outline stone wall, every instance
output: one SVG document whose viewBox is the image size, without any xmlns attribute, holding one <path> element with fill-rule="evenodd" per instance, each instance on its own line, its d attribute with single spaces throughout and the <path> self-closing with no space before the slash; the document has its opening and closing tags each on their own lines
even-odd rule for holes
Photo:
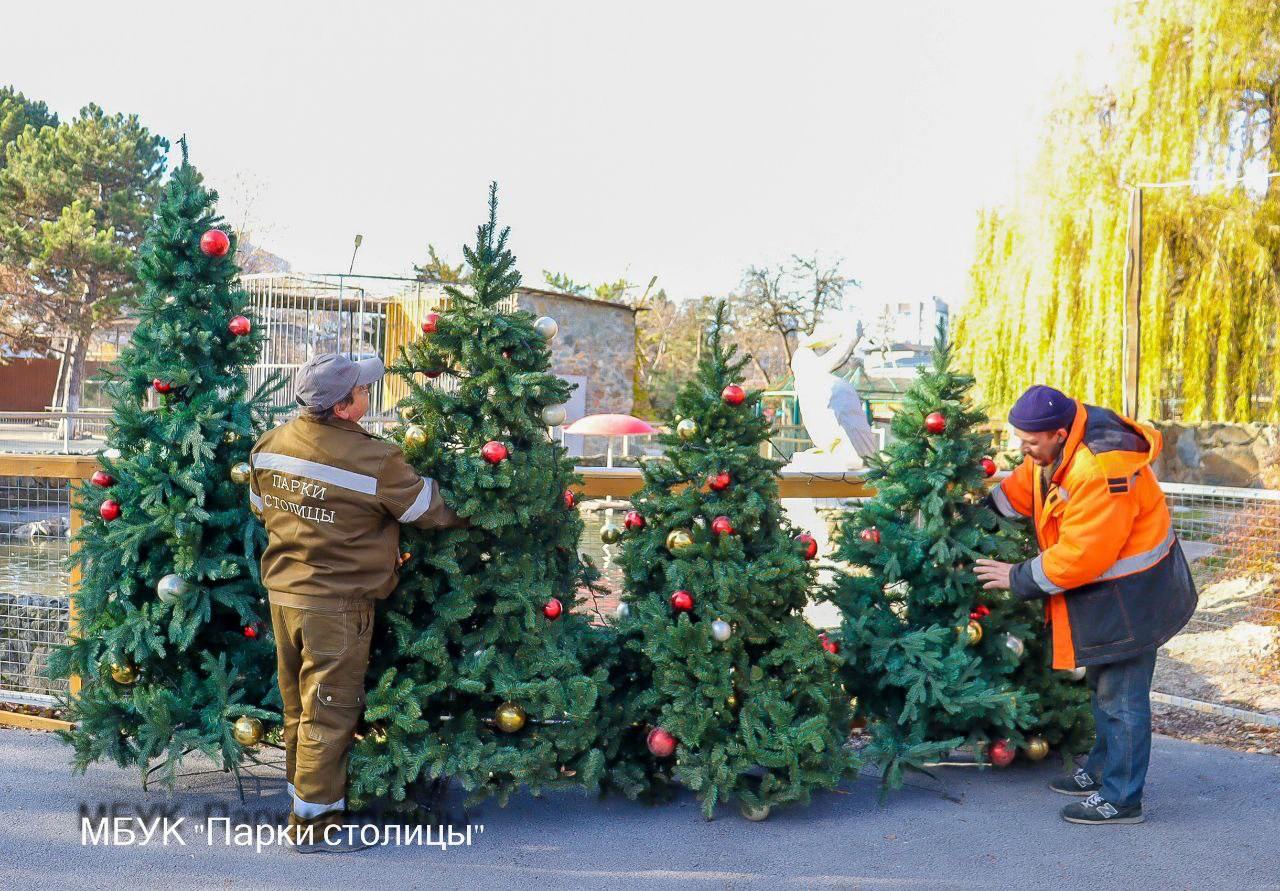
<svg viewBox="0 0 1280 891">
<path fill-rule="evenodd" d="M 635 369 L 635 315 L 632 309 L 624 305 L 547 291 L 522 288 L 517 293 L 518 307 L 539 316 L 550 316 L 558 322 L 558 334 L 552 341 L 552 370 L 559 375 L 578 375 L 586 378 L 585 414 L 617 413 L 631 414 L 633 406 L 633 384 Z"/>
<path fill-rule="evenodd" d="M 1211 423 L 1189 425 L 1161 421 L 1154 425 L 1164 436 L 1163 452 L 1153 467 L 1160 481 L 1232 487 L 1280 488 L 1280 427 L 1260 424 L 1239 424 Z"/>
</svg>

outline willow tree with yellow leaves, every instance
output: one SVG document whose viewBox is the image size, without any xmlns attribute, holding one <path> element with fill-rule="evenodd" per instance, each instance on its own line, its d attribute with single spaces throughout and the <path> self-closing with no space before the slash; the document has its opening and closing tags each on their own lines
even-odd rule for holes
<svg viewBox="0 0 1280 891">
<path fill-rule="evenodd" d="M 986 209 L 980 216 L 970 298 L 957 322 L 958 363 L 976 374 L 980 399 L 999 412 L 1032 382 L 1049 382 L 1090 403 L 1122 407 L 1126 248 L 1132 188 L 1144 184 L 1192 181 L 1194 185 L 1143 188 L 1144 211 L 1139 404 L 1144 415 L 1190 421 L 1280 421 L 1280 287 L 1280 179 L 1264 176 L 1280 169 L 1280 6 L 1265 0 L 1150 0 L 1123 4 L 1117 14 L 1122 38 L 1116 82 L 1102 93 L 1066 88 L 1047 122 L 1042 150 L 1010 206 Z"/>
</svg>

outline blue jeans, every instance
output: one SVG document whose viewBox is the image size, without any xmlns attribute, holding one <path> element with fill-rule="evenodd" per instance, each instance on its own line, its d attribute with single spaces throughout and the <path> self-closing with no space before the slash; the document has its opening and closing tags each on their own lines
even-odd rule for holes
<svg viewBox="0 0 1280 891">
<path fill-rule="evenodd" d="M 1093 779 L 1101 782 L 1100 796 L 1118 808 L 1140 804 L 1150 757 L 1151 728 L 1150 689 L 1157 653 L 1152 650 L 1123 661 L 1086 667 L 1086 678 L 1093 695 L 1091 703 L 1096 725 L 1096 742 L 1088 757 L 1085 768 Z"/>
</svg>

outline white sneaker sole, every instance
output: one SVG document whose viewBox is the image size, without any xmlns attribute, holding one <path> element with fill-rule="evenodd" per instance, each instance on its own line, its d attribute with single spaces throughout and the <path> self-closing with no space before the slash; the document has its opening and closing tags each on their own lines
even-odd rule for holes
<svg viewBox="0 0 1280 891">
<path fill-rule="evenodd" d="M 1126 824 L 1139 824 L 1144 822 L 1144 816 L 1140 813 L 1139 815 L 1127 817 L 1117 817 L 1104 820 L 1100 820 L 1084 819 L 1064 816 L 1063 819 L 1067 822 L 1082 825 L 1103 825 Z"/>
</svg>

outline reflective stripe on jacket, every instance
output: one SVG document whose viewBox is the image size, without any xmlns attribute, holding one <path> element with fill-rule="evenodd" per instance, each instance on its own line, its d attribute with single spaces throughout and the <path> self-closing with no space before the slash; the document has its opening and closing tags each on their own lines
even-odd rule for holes
<svg viewBox="0 0 1280 891">
<path fill-rule="evenodd" d="M 1119 661 L 1163 644 L 1182 628 L 1196 608 L 1197 595 L 1162 492 L 1150 465 L 1162 450 L 1161 434 L 1106 409 L 1079 403 L 1060 464 L 1046 488 L 1040 468 L 1028 459 L 992 491 L 992 502 L 1003 515 L 1032 518 L 1041 554 L 1016 566 L 1011 575 L 1011 590 L 1022 599 L 1048 598 L 1047 615 L 1053 630 L 1053 667 L 1061 669 Z"/>
<path fill-rule="evenodd" d="M 437 483 L 414 472 L 396 443 L 377 438 L 355 423 L 336 418 L 320 421 L 305 414 L 264 434 L 252 448 L 249 498 L 253 512 L 265 521 L 269 543 L 261 558 L 261 580 L 267 591 L 318 597 L 381 599 L 391 592 L 398 579 L 399 525 L 405 523 L 424 528 L 466 525 L 443 501 Z"/>
</svg>

